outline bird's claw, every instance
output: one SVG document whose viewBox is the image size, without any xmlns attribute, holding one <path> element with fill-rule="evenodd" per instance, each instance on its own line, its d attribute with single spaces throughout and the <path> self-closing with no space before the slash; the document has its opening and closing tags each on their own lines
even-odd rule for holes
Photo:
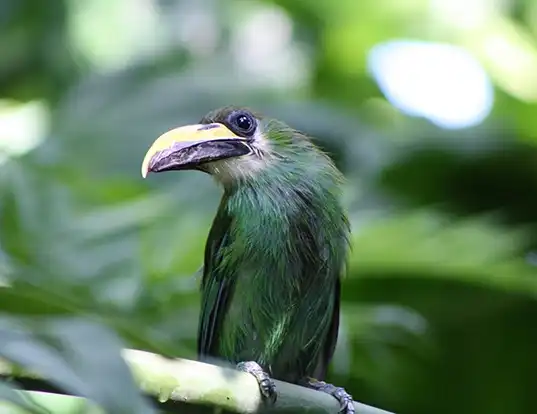
<svg viewBox="0 0 537 414">
<path fill-rule="evenodd" d="M 334 387 L 334 390 L 332 394 L 340 403 L 340 413 L 350 414 L 354 414 L 355 410 L 352 396 L 346 392 L 344 388 L 338 387 Z"/>
<path fill-rule="evenodd" d="M 239 362 L 236 367 L 238 370 L 249 373 L 255 377 L 259 385 L 260 391 L 265 401 L 269 402 L 271 404 L 275 404 L 277 397 L 276 387 L 274 382 L 266 372 L 262 368 L 259 364 L 254 361 L 246 361 L 244 362 Z"/>
<path fill-rule="evenodd" d="M 339 402 L 340 406 L 339 412 L 345 414 L 355 414 L 355 409 L 352 396 L 346 392 L 344 388 L 338 387 L 323 381 L 318 381 L 314 379 L 310 379 L 306 382 L 306 386 L 316 390 L 332 395 Z"/>
</svg>

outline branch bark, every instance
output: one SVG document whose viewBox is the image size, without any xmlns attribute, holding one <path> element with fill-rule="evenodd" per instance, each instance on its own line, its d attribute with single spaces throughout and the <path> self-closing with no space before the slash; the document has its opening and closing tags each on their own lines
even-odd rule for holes
<svg viewBox="0 0 537 414">
<path fill-rule="evenodd" d="M 275 381 L 278 394 L 276 405 L 267 408 L 262 402 L 257 382 L 251 375 L 232 369 L 185 359 L 170 359 L 144 351 L 125 349 L 122 356 L 130 368 L 136 382 L 142 391 L 161 403 L 166 412 L 175 411 L 188 412 L 185 408 L 185 404 L 218 407 L 223 410 L 243 414 L 248 414 L 262 411 L 281 414 L 304 412 L 315 414 L 336 414 L 339 410 L 336 400 L 329 395 L 285 382 Z M 0 364 L 0 376 L 14 376 L 21 379 L 31 378 L 31 381 L 20 381 L 27 390 L 38 387 L 34 376 L 14 368 L 3 360 Z M 355 401 L 356 414 L 393 414 Z M 62 392 L 51 386 L 47 386 L 46 381 L 40 381 L 44 385 L 39 391 Z"/>
</svg>

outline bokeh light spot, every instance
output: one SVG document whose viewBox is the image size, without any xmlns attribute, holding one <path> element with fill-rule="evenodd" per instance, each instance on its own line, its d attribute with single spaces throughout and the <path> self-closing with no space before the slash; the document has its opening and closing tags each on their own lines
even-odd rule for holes
<svg viewBox="0 0 537 414">
<path fill-rule="evenodd" d="M 451 45 L 409 41 L 391 41 L 375 46 L 370 52 L 368 59 L 369 70 L 387 99 L 397 108 L 409 115 L 425 117 L 438 126 L 445 128 L 464 128 L 480 124 L 491 111 L 493 104 L 493 87 L 488 75 L 476 59 L 464 49 Z"/>
</svg>

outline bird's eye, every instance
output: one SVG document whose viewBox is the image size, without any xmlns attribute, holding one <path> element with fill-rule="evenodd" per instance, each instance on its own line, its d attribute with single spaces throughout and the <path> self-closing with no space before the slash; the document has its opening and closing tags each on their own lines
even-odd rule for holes
<svg viewBox="0 0 537 414">
<path fill-rule="evenodd" d="M 250 129 L 252 125 L 252 121 L 251 120 L 248 116 L 244 115 L 242 115 L 237 118 L 237 125 L 240 129 L 244 130 L 248 130 Z"/>
<path fill-rule="evenodd" d="M 251 114 L 244 112 L 237 112 L 232 114 L 229 120 L 230 126 L 235 132 L 242 136 L 247 137 L 251 137 L 255 132 L 257 126 L 254 118 Z"/>
</svg>

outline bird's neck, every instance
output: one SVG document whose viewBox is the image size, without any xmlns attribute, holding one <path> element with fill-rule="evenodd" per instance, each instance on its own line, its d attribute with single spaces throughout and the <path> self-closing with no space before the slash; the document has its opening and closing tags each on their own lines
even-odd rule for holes
<svg viewBox="0 0 537 414">
<path fill-rule="evenodd" d="M 235 246 L 237 254 L 242 248 L 242 254 L 255 260 L 262 261 L 268 266 L 296 263 L 299 258 L 315 256 L 322 262 L 324 258 L 328 260 L 343 261 L 346 253 L 349 231 L 347 218 L 340 202 L 340 177 L 335 169 L 324 170 L 314 165 L 305 165 L 303 169 L 280 168 L 273 171 L 264 171 L 254 179 L 244 180 L 234 186 L 226 187 L 222 207 L 233 222 L 233 240 L 243 246 Z"/>
<path fill-rule="evenodd" d="M 323 204 L 330 202 L 333 197 L 333 189 L 311 176 L 306 176 L 304 171 L 291 171 L 280 168 L 273 168 L 273 170 L 264 170 L 255 175 L 241 177 L 241 179 L 224 186 L 229 212 L 238 220 L 247 220 L 253 222 L 260 220 L 267 220 L 267 216 L 274 216 L 274 220 L 284 221 L 291 220 L 296 216 L 304 213 L 304 209 L 313 209 L 322 208 Z"/>
</svg>

